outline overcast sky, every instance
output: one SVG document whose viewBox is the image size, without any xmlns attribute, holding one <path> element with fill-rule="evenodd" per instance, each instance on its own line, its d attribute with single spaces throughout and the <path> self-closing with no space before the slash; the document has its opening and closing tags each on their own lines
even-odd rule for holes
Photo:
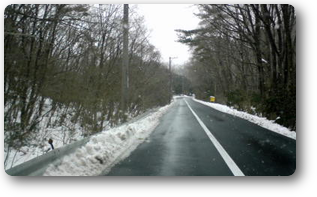
<svg viewBox="0 0 317 197">
<path fill-rule="evenodd" d="M 189 60 L 190 54 L 189 49 L 186 45 L 176 42 L 178 38 L 175 29 L 182 29 L 187 30 L 194 29 L 198 26 L 199 20 L 193 13 L 197 13 L 197 7 L 193 5 L 189 4 L 137 4 L 139 14 L 144 16 L 147 28 L 152 32 L 151 34 L 150 41 L 161 53 L 164 62 L 168 62 L 169 57 L 178 57 L 172 60 L 174 65 L 176 64 L 180 65 L 184 63 Z"/>
</svg>

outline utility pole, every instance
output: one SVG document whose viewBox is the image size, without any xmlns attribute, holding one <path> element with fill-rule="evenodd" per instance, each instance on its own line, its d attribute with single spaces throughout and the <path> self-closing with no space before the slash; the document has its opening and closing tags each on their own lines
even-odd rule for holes
<svg viewBox="0 0 317 197">
<path fill-rule="evenodd" d="M 127 109 L 127 105 L 129 100 L 129 67 L 128 46 L 129 42 L 128 38 L 129 30 L 129 6 L 128 4 L 124 4 L 123 21 L 123 49 L 122 68 L 122 75 L 121 94 L 121 109 L 123 113 L 125 113 Z"/>
<path fill-rule="evenodd" d="M 185 95 L 184 90 L 184 76 L 182 76 L 182 94 Z"/>
<path fill-rule="evenodd" d="M 172 59 L 176 59 L 178 57 L 169 57 L 169 82 L 170 88 L 169 86 L 170 90 L 170 101 L 173 95 L 172 82 L 173 84 L 172 79 L 172 72 L 171 67 Z"/>
</svg>

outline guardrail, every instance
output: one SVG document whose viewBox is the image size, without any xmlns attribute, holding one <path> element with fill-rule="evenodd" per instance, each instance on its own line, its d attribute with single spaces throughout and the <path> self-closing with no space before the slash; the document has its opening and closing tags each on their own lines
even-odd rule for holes
<svg viewBox="0 0 317 197">
<path fill-rule="evenodd" d="M 5 171 L 8 175 L 15 176 L 42 176 L 49 164 L 53 164 L 60 161 L 59 160 L 60 158 L 75 151 L 78 148 L 84 145 L 89 141 L 90 137 L 88 137 L 81 140 L 75 142 L 53 150 L 45 154 L 30 160 L 14 167 Z"/>
</svg>

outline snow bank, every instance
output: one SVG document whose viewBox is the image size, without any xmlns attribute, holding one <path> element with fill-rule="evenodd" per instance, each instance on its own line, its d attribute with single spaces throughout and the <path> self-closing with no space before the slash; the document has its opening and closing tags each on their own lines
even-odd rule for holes
<svg viewBox="0 0 317 197">
<path fill-rule="evenodd" d="M 192 99 L 195 101 L 203 104 L 213 108 L 219 111 L 226 113 L 245 119 L 262 127 L 270 130 L 280 134 L 296 140 L 296 132 L 288 129 L 274 122 L 263 117 L 259 117 L 254 115 L 249 114 L 245 112 L 239 111 L 235 109 L 231 108 L 227 106 L 215 103 L 211 103 L 203 101 L 196 99 Z"/>
<path fill-rule="evenodd" d="M 173 104 L 170 104 L 147 116 L 135 122 L 105 131 L 101 132 L 101 133 L 91 137 L 90 141 L 84 146 L 78 149 L 73 153 L 61 159 L 61 161 L 56 164 L 51 164 L 47 169 L 43 176 L 96 176 L 109 171 L 111 167 L 115 165 L 120 160 L 126 157 L 140 144 L 146 140 L 154 129 L 159 123 L 159 119 L 169 108 Z"/>
</svg>

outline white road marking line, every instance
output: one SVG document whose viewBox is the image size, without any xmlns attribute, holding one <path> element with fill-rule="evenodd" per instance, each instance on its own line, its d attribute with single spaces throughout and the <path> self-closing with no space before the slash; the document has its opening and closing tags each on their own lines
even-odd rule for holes
<svg viewBox="0 0 317 197">
<path fill-rule="evenodd" d="M 191 111 L 203 129 L 207 135 L 222 157 L 231 171 L 234 175 L 235 176 L 245 176 L 233 160 L 221 145 L 218 141 L 212 134 L 202 121 L 200 119 L 187 102 L 188 101 L 184 100 Z"/>
</svg>

